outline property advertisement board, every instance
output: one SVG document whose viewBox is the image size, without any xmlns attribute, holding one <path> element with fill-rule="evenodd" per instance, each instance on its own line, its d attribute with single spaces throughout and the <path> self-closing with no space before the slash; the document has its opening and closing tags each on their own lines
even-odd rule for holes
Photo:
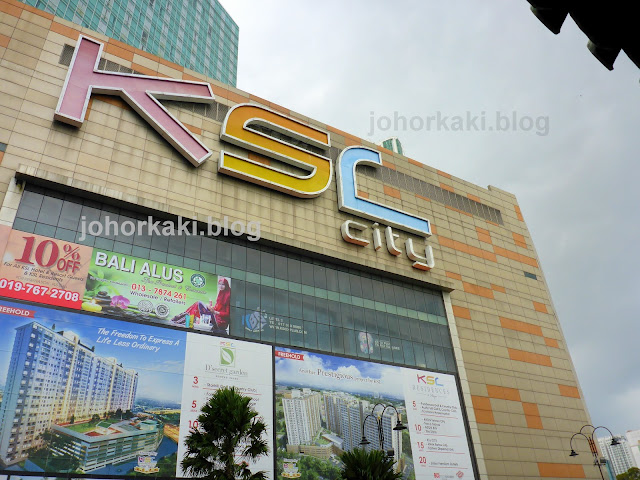
<svg viewBox="0 0 640 480">
<path fill-rule="evenodd" d="M 451 375 L 380 364 L 309 352 L 275 347 L 276 407 L 276 470 L 278 478 L 299 478 L 303 480 L 317 478 L 316 473 L 325 480 L 339 479 L 339 468 L 334 459 L 341 452 L 361 448 L 363 435 L 369 443 L 364 448 L 393 452 L 396 470 L 408 480 L 475 478 L 455 380 Z M 407 430 L 398 430 L 399 425 L 407 426 Z"/>
<path fill-rule="evenodd" d="M 44 472 L 71 475 L 75 473 L 121 476 L 147 474 L 170 477 L 180 474 L 179 464 L 183 450 L 181 444 L 198 413 L 193 407 L 193 400 L 201 404 L 209 393 L 222 385 L 235 386 L 254 397 L 256 407 L 271 429 L 272 403 L 271 347 L 238 341 L 228 342 L 226 338 L 166 328 L 151 324 L 126 322 L 92 315 L 4 301 L 0 301 L 0 384 L 2 391 L 0 410 L 0 464 L 14 472 Z M 194 375 L 202 378 L 207 390 L 195 391 L 192 386 Z M 273 478 L 273 462 L 268 459 L 259 465 Z M 272 435 L 265 437 L 272 449 Z"/>
<path fill-rule="evenodd" d="M 86 282 L 86 287 L 81 309 L 93 312 L 121 318 L 165 323 L 205 331 L 211 331 L 222 334 L 228 333 L 230 312 L 231 288 L 231 279 L 182 267 L 178 267 L 136 257 L 94 248 Z"/>
</svg>

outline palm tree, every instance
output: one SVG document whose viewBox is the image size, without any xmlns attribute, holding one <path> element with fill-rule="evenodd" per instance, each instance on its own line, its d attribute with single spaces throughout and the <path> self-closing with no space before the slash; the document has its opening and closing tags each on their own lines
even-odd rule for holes
<svg viewBox="0 0 640 480">
<path fill-rule="evenodd" d="M 262 471 L 253 473 L 249 470 L 248 460 L 254 461 L 269 452 L 267 441 L 263 439 L 267 427 L 250 404 L 251 398 L 241 394 L 233 387 L 226 387 L 217 390 L 203 407 L 197 420 L 199 425 L 197 429 L 191 429 L 185 440 L 187 450 L 181 463 L 182 468 L 186 474 L 218 480 L 266 480 L 266 473 Z M 245 461 L 236 464 L 236 455 Z"/>
<path fill-rule="evenodd" d="M 369 452 L 363 449 L 358 448 L 344 453 L 339 457 L 343 463 L 341 474 L 342 480 L 397 480 L 403 477 L 401 472 L 394 472 L 393 468 L 394 462 L 393 457 L 389 457 L 383 452 L 379 450 L 373 450 Z"/>
</svg>

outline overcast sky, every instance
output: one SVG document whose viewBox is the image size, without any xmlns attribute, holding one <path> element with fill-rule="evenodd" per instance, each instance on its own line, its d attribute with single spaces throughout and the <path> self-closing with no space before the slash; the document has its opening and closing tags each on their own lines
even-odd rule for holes
<svg viewBox="0 0 640 480">
<path fill-rule="evenodd" d="M 638 163 L 640 114 L 638 102 L 640 70 L 621 52 L 611 73 L 586 50 L 587 39 L 569 17 L 556 37 L 533 16 L 526 1 L 505 2 L 365 1 L 221 0 L 240 28 L 238 87 L 375 143 L 387 136 L 399 135 L 408 156 L 481 186 L 493 185 L 516 194 L 543 266 L 593 422 L 619 433 L 640 428 L 640 358 L 638 317 L 640 257 L 636 245 L 640 231 L 638 219 L 640 168 Z M 394 112 L 407 118 L 433 116 L 478 116 L 478 130 L 446 131 L 443 126 L 452 127 L 451 120 L 428 129 L 417 120 L 406 129 L 393 130 Z M 496 111 L 512 120 L 514 111 L 519 125 L 516 131 L 488 131 L 496 122 Z M 383 115 L 392 119 L 391 129 L 370 130 L 372 112 L 376 123 Z M 482 111 L 487 129 L 480 132 Z"/>
</svg>

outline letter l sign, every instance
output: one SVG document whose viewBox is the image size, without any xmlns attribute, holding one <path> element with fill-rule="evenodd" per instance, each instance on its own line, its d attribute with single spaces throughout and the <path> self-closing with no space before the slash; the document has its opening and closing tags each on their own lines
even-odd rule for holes
<svg viewBox="0 0 640 480">
<path fill-rule="evenodd" d="M 79 127 L 84 121 L 89 100 L 92 93 L 120 96 L 163 137 L 180 152 L 195 166 L 202 164 L 212 153 L 181 123 L 166 110 L 157 99 L 163 99 L 204 103 L 212 102 L 214 98 L 210 85 L 206 83 L 103 71 L 97 69 L 103 48 L 103 44 L 80 34 L 54 116 L 54 119 Z"/>
</svg>

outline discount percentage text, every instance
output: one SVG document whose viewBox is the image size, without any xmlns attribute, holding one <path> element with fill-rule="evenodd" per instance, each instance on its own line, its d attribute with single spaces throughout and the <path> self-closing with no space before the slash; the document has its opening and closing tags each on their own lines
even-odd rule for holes
<svg viewBox="0 0 640 480">
<path fill-rule="evenodd" d="M 81 305 L 93 248 L 33 234 L 12 230 L 9 236 L 0 271 L 0 294 L 7 297 L 78 309 Z"/>
</svg>

